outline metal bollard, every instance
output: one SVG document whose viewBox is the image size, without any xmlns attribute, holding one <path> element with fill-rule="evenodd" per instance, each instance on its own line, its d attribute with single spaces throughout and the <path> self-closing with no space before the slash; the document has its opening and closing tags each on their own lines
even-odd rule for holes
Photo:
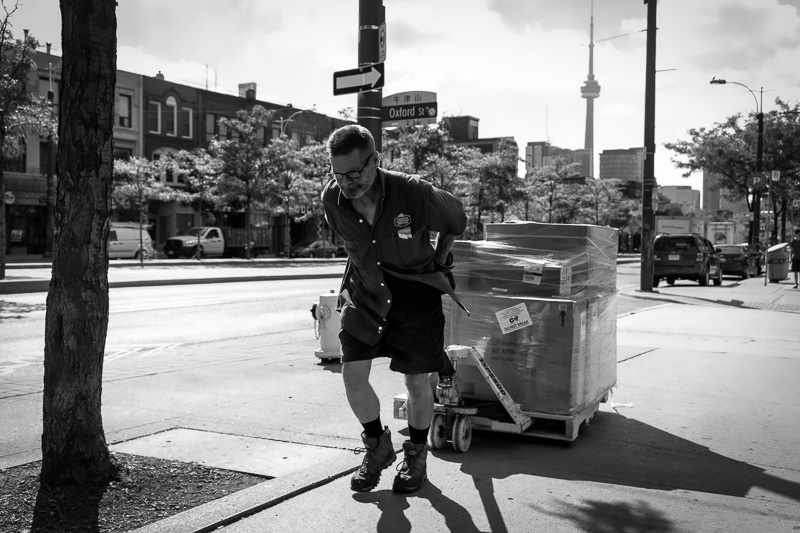
<svg viewBox="0 0 800 533">
<path fill-rule="evenodd" d="M 319 299 L 319 303 L 312 305 L 311 312 L 318 324 L 317 336 L 320 341 L 320 348 L 315 351 L 315 356 L 325 361 L 330 360 L 337 360 L 341 359 L 341 349 L 338 335 L 340 328 L 340 316 L 336 309 L 338 297 L 333 289 L 329 293 L 320 295 Z"/>
</svg>

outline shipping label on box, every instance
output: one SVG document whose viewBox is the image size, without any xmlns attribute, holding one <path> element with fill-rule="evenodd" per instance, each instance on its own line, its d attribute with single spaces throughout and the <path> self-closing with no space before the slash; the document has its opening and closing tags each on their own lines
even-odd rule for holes
<svg viewBox="0 0 800 533">
<path fill-rule="evenodd" d="M 525 304 L 520 304 L 504 309 L 495 313 L 499 325 L 503 335 L 528 327 L 532 326 L 533 322 Z"/>
<path fill-rule="evenodd" d="M 540 285 L 542 280 L 542 275 L 544 267 L 544 261 L 531 261 L 531 264 L 525 266 L 524 268 L 522 281 L 525 283 L 528 283 L 536 285 Z"/>
</svg>

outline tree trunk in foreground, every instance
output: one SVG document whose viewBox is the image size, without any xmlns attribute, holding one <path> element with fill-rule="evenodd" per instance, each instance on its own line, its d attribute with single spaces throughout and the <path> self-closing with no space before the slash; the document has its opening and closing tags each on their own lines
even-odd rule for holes
<svg viewBox="0 0 800 533">
<path fill-rule="evenodd" d="M 57 161 L 58 181 L 52 275 L 47 301 L 43 408 L 42 465 L 41 480 L 50 484 L 101 483 L 116 477 L 117 467 L 106 444 L 101 413 L 102 371 L 108 320 L 108 259 L 107 254 L 108 224 L 113 163 L 113 127 L 116 72 L 116 0 L 61 0 L 63 61 Z"/>
</svg>

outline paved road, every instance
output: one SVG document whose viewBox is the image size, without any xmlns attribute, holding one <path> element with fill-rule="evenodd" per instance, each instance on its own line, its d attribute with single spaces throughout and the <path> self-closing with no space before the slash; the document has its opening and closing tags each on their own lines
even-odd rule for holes
<svg viewBox="0 0 800 533">
<path fill-rule="evenodd" d="M 301 516 L 304 531 L 529 531 L 631 530 L 644 532 L 791 531 L 800 521 L 800 392 L 795 382 L 800 372 L 800 334 L 796 328 L 800 294 L 787 283 L 764 285 L 762 278 L 740 282 L 728 279 L 722 287 L 674 286 L 649 295 L 627 290 L 619 297 L 642 300 L 646 307 L 624 315 L 617 323 L 618 386 L 613 397 L 570 447 L 536 439 L 479 434 L 467 455 L 444 450 L 431 454 L 431 484 L 413 497 L 398 497 L 390 492 L 391 473 L 377 490 L 363 496 L 350 493 L 346 474 L 359 460 L 349 451 L 361 443 L 343 394 L 339 365 L 323 364 L 312 355 L 318 344 L 312 335 L 286 339 L 275 333 L 229 349 L 223 340 L 191 353 L 166 350 L 151 358 L 121 358 L 108 364 L 104 387 L 104 426 L 113 450 L 157 454 L 264 473 L 274 478 L 254 488 L 143 529 L 142 533 L 199 531 L 237 513 L 258 513 L 225 529 L 232 531 L 294 531 Z M 12 391 L 0 400 L 0 419 L 11 420 L 0 437 L 0 467 L 38 458 L 41 410 L 41 365 L 0 378 L 0 390 Z M 406 423 L 394 418 L 391 397 L 402 390 L 402 381 L 380 362 L 372 374 L 382 398 L 382 417 L 399 440 Z M 208 450 L 229 452 L 208 457 Z"/>
</svg>

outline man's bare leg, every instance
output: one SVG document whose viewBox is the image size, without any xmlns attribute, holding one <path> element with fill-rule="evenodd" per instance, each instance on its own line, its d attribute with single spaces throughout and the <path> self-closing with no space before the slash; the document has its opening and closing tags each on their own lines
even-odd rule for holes
<svg viewBox="0 0 800 533">
<path fill-rule="evenodd" d="M 377 395 L 369 382 L 369 378 L 372 362 L 370 360 L 344 363 L 342 372 L 347 398 L 353 412 L 364 428 L 361 437 L 365 448 L 356 451 L 365 453 L 361 468 L 351 477 L 351 489 L 360 492 L 369 491 L 378 484 L 382 471 L 395 462 L 396 456 L 388 427 L 383 427 L 380 418 L 380 403 Z"/>
<path fill-rule="evenodd" d="M 377 395 L 369 381 L 372 361 L 367 359 L 366 361 L 344 362 L 342 371 L 346 394 L 351 409 L 361 424 L 365 424 L 376 419 L 380 416 L 380 403 Z"/>
</svg>

